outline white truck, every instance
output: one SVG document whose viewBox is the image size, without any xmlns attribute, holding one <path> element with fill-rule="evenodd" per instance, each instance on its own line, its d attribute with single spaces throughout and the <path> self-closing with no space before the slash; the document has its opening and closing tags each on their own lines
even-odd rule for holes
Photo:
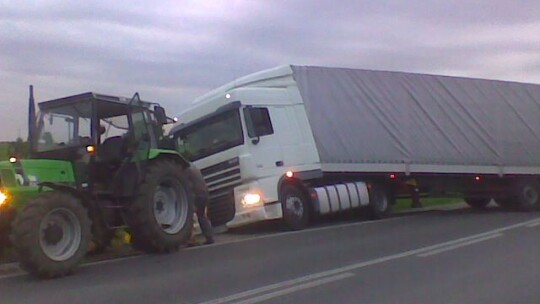
<svg viewBox="0 0 540 304">
<path fill-rule="evenodd" d="M 389 215 L 395 197 L 411 195 L 411 187 L 429 195 L 464 197 L 466 203 L 475 208 L 484 208 L 492 199 L 505 208 L 529 211 L 540 207 L 540 85 L 511 82 L 384 71 L 286 65 L 245 76 L 214 90 L 199 98 L 184 112 L 178 116 L 178 121 L 171 131 L 180 152 L 201 169 L 210 190 L 209 216 L 214 226 L 222 225 L 235 226 L 264 220 L 282 218 L 291 229 L 301 229 L 315 216 L 339 212 L 353 208 L 365 208 L 375 219 Z"/>
</svg>

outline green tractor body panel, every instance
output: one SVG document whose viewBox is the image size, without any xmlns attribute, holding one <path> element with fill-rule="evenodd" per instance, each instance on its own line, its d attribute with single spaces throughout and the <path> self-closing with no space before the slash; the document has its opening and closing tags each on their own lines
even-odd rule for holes
<svg viewBox="0 0 540 304">
<path fill-rule="evenodd" d="M 36 182 L 53 182 L 74 185 L 75 183 L 75 178 L 72 165 L 70 161 L 41 159 L 20 160 L 24 172 L 31 182 L 34 178 Z"/>
<path fill-rule="evenodd" d="M 29 159 L 27 160 L 21 160 L 14 163 L 4 161 L 0 162 L 0 169 L 1 191 L 8 195 L 8 199 L 2 208 L 10 208 L 19 209 L 30 199 L 39 193 L 39 183 L 46 182 L 52 182 L 75 186 L 75 179 L 73 169 L 71 163 L 67 161 L 40 159 Z M 50 190 L 43 187 L 43 191 Z"/>
<path fill-rule="evenodd" d="M 161 156 L 164 156 L 173 158 L 180 163 L 181 163 L 184 168 L 186 168 L 190 166 L 189 162 L 178 152 L 176 150 L 160 149 L 150 149 L 148 155 L 148 159 L 150 160 L 155 159 Z"/>
<path fill-rule="evenodd" d="M 149 160 L 154 159 L 162 155 L 177 157 L 181 159 L 185 162 L 185 161 L 181 155 L 175 150 L 159 149 L 150 149 L 149 151 L 148 158 Z"/>
</svg>

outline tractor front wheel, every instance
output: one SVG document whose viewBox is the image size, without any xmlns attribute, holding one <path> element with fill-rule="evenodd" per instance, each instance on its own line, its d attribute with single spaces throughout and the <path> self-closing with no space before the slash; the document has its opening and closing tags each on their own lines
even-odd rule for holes
<svg viewBox="0 0 540 304">
<path fill-rule="evenodd" d="M 193 223 L 193 196 L 189 179 L 183 167 L 173 161 L 165 160 L 152 161 L 148 166 L 144 181 L 139 187 L 139 195 L 135 198 L 126 215 L 126 219 L 132 234 L 132 244 L 134 248 L 149 253 L 163 253 L 177 250 L 181 244 L 187 242 L 191 234 Z"/>
<path fill-rule="evenodd" d="M 90 230 L 91 224 L 86 210 L 78 199 L 68 194 L 54 191 L 40 194 L 26 205 L 18 214 L 13 226 L 11 240 L 19 260 L 21 268 L 33 275 L 42 278 L 53 278 L 66 275 L 73 271 L 83 259 L 87 252 L 91 236 Z"/>
</svg>

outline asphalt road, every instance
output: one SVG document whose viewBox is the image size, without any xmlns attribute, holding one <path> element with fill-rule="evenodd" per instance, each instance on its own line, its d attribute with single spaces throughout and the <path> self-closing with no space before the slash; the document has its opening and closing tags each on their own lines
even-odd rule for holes
<svg viewBox="0 0 540 304">
<path fill-rule="evenodd" d="M 24 275 L 0 276 L 0 303 L 267 303 L 540 303 L 540 213 L 505 213 L 495 208 L 481 213 L 468 210 L 433 212 L 375 222 L 356 222 L 319 227 L 298 232 L 268 234 L 255 238 L 243 238 L 236 242 L 186 249 L 172 255 L 140 256 L 88 265 L 80 269 L 75 275 L 50 281 L 39 281 Z"/>
</svg>

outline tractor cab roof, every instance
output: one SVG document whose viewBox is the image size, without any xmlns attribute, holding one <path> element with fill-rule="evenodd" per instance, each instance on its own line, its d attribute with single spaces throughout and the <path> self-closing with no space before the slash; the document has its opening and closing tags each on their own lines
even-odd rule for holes
<svg viewBox="0 0 540 304">
<path fill-rule="evenodd" d="M 156 103 L 145 101 L 137 101 L 136 103 L 130 104 L 131 98 L 114 96 L 90 92 L 75 95 L 51 100 L 42 102 L 38 104 L 40 110 L 50 110 L 58 108 L 59 111 L 62 111 L 62 107 L 66 111 L 72 111 L 72 107 L 63 107 L 65 106 L 88 102 L 94 102 L 96 107 L 97 112 L 101 118 L 106 117 L 111 117 L 121 115 L 127 112 L 128 107 L 140 107 L 149 108 L 151 105 Z M 67 115 L 71 113 L 63 113 Z"/>
</svg>

